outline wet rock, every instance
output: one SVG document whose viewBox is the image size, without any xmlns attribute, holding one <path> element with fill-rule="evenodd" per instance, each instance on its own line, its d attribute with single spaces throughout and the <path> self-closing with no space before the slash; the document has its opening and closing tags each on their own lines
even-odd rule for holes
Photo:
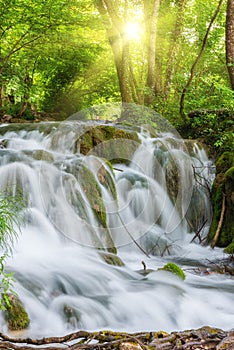
<svg viewBox="0 0 234 350">
<path fill-rule="evenodd" d="M 54 161 L 54 157 L 53 157 L 52 153 L 51 153 L 47 151 L 38 149 L 39 150 L 29 151 L 24 151 L 25 154 L 30 156 L 34 159 L 36 160 L 40 160 L 49 162 L 53 162 Z"/>
<path fill-rule="evenodd" d="M 94 127 L 87 128 L 80 137 L 77 143 L 78 148 L 80 152 L 85 155 L 92 154 L 100 157 L 105 158 L 112 163 L 127 163 L 131 160 L 132 156 L 136 150 L 139 146 L 140 141 L 136 132 L 131 131 L 118 128 L 111 125 L 98 125 Z"/>
<path fill-rule="evenodd" d="M 124 262 L 116 255 L 111 253 L 103 252 L 99 252 L 99 254 L 104 261 L 108 264 L 116 266 L 124 266 Z"/>
<path fill-rule="evenodd" d="M 64 305 L 63 310 L 63 315 L 67 323 L 71 324 L 74 327 L 76 327 L 77 324 L 80 320 L 80 315 L 78 311 L 74 308 L 68 305 Z"/>
</svg>

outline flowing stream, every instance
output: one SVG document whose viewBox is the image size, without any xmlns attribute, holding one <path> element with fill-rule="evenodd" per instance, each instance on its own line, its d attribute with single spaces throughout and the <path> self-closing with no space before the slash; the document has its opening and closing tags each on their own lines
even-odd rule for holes
<svg viewBox="0 0 234 350">
<path fill-rule="evenodd" d="M 132 331 L 147 330 L 163 330 L 167 331 L 187 329 L 208 325 L 228 330 L 234 326 L 234 306 L 233 302 L 234 280 L 231 276 L 215 273 L 206 273 L 219 260 L 226 257 L 220 248 L 212 249 L 204 244 L 211 219 L 209 192 L 214 176 L 214 167 L 203 149 L 194 142 L 186 142 L 168 133 L 152 135 L 144 129 L 138 131 L 139 143 L 133 155 L 124 163 L 116 160 L 112 168 L 106 160 L 92 152 L 83 155 L 80 151 L 79 137 L 83 135 L 84 123 L 68 122 L 60 126 L 53 122 L 30 125 L 0 126 L 0 192 L 10 188 L 13 194 L 19 186 L 29 206 L 25 213 L 25 223 L 14 246 L 13 257 L 7 261 L 7 270 L 14 271 L 16 280 L 14 287 L 30 316 L 30 327 L 24 334 L 36 337 L 64 334 L 79 329 L 95 330 L 108 329 Z M 170 261 L 175 262 L 183 268 L 187 278 L 183 281 L 171 273 L 158 269 Z M 103 258 L 112 257 L 111 252 L 116 251 L 125 266 L 110 265 Z M 7 326 L 2 314 L 0 320 L 2 331 L 7 332 Z M 123 147 L 128 148 L 130 140 L 121 140 Z M 143 271 L 142 260 L 150 272 Z M 199 232 L 199 236 L 194 239 L 195 232 Z M 112 147 L 107 143 L 107 149 Z"/>
</svg>

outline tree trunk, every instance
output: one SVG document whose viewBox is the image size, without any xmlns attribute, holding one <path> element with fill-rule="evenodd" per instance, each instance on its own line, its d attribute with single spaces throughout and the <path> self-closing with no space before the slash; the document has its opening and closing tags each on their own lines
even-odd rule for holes
<svg viewBox="0 0 234 350">
<path fill-rule="evenodd" d="M 170 93 L 172 80 L 174 75 L 175 69 L 176 60 L 179 49 L 179 40 L 180 40 L 183 28 L 184 16 L 184 12 L 187 2 L 187 0 L 181 0 L 179 1 L 178 2 L 177 17 L 175 22 L 174 31 L 173 31 L 169 50 L 168 55 L 167 66 L 165 76 L 164 89 L 164 93 L 165 97 L 170 95 Z"/>
<path fill-rule="evenodd" d="M 155 69 L 156 51 L 156 39 L 157 21 L 159 10 L 160 4 L 160 0 L 144 0 L 144 13 L 145 17 L 146 35 L 146 41 L 147 61 L 148 66 L 146 82 L 147 91 L 145 97 L 145 104 L 148 105 L 153 102 L 154 90 L 156 83 Z"/>
<path fill-rule="evenodd" d="M 131 66 L 131 62 L 129 52 L 129 47 L 128 38 L 126 38 L 124 31 L 125 24 L 126 24 L 124 19 L 122 19 L 118 12 L 118 4 L 113 2 L 112 0 L 97 0 L 96 5 L 101 16 L 107 32 L 108 40 L 110 44 L 114 58 L 119 84 L 121 94 L 122 102 L 130 103 L 134 101 L 136 87 L 132 85 L 136 82 L 133 76 L 133 70 Z M 127 11 L 127 2 L 126 7 L 125 11 Z"/>
<path fill-rule="evenodd" d="M 228 0 L 227 4 L 226 21 L 226 61 L 227 69 L 229 74 L 230 82 L 232 90 L 234 90 L 234 0 Z"/>
</svg>

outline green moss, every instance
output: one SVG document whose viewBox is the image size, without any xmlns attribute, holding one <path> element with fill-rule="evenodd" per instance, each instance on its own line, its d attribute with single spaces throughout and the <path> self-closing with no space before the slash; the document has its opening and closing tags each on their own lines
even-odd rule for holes
<svg viewBox="0 0 234 350">
<path fill-rule="evenodd" d="M 133 131 L 121 129 L 120 128 L 108 125 L 99 125 L 92 127 L 88 127 L 86 131 L 82 134 L 78 142 L 80 146 L 80 152 L 85 155 L 89 153 L 107 159 L 109 162 L 114 163 L 120 162 L 123 163 L 128 163 L 131 159 L 133 154 L 138 147 L 140 142 L 137 133 Z"/>
<path fill-rule="evenodd" d="M 40 160 L 49 162 L 53 162 L 54 161 L 54 157 L 53 157 L 52 153 L 51 153 L 47 151 L 38 149 L 39 150 L 32 150 L 34 151 L 28 150 L 24 151 L 25 154 L 30 156 L 34 159 L 36 160 Z"/>
<path fill-rule="evenodd" d="M 79 182 L 83 190 L 84 191 L 93 211 L 98 220 L 102 225 L 102 226 L 106 228 L 107 227 L 106 218 L 106 212 L 104 204 L 102 198 L 101 191 L 92 172 L 86 167 L 82 164 L 79 169 L 78 176 L 79 174 Z"/>
<path fill-rule="evenodd" d="M 214 238 L 220 219 L 222 207 L 223 194 L 225 197 L 225 209 L 224 218 L 221 229 L 217 245 L 221 247 L 226 247 L 231 244 L 231 243 L 234 238 L 234 214 L 233 210 L 234 202 L 234 166 L 229 169 L 220 177 L 220 174 L 218 174 L 212 188 L 212 194 L 213 216 L 208 238 L 210 242 Z"/>
<path fill-rule="evenodd" d="M 224 249 L 224 252 L 228 254 L 234 255 L 234 238 L 231 243 Z"/>
<path fill-rule="evenodd" d="M 85 166 L 81 164 L 79 169 L 78 176 L 79 176 L 78 180 L 83 190 L 84 191 L 92 209 L 98 221 L 104 229 L 105 232 L 103 236 L 103 242 L 108 251 L 112 253 L 116 253 L 117 251 L 107 225 L 106 209 L 103 202 L 102 197 L 101 191 L 95 178 L 92 172 Z M 104 167 L 102 168 L 108 173 Z"/>
<path fill-rule="evenodd" d="M 174 274 L 183 280 L 185 280 L 185 274 L 181 268 L 176 264 L 172 262 L 170 262 L 168 263 L 158 270 L 163 270 L 168 271 Z"/>
<path fill-rule="evenodd" d="M 220 157 L 216 160 L 216 168 L 217 174 L 221 173 L 225 173 L 228 169 L 234 166 L 234 161 L 233 152 L 229 152 L 227 151 L 223 153 L 222 153 Z"/>
<path fill-rule="evenodd" d="M 13 295 L 8 295 L 8 301 L 5 305 L 6 309 L 4 312 L 6 321 L 7 321 L 9 329 L 12 330 L 19 330 L 26 329 L 29 325 L 30 321 L 27 313 L 22 303 L 19 299 L 19 298 Z"/>
</svg>

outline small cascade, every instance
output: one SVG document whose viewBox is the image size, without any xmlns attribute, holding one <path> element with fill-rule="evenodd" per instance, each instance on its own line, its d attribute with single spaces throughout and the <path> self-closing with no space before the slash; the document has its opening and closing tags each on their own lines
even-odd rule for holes
<svg viewBox="0 0 234 350">
<path fill-rule="evenodd" d="M 186 328 L 194 328 L 206 324 L 222 328 L 228 328 L 234 321 L 232 294 L 234 282 L 218 275 L 201 277 L 193 272 L 198 266 L 206 267 L 208 257 L 211 262 L 222 254 L 218 248 L 213 250 L 198 241 L 205 239 L 211 218 L 209 191 L 214 177 L 214 169 L 204 150 L 197 143 L 184 141 L 167 132 L 151 135 L 143 128 L 134 139 L 136 151 L 122 162 L 113 146 L 128 149 L 129 139 L 123 139 L 124 131 L 118 126 L 121 142 L 111 141 L 111 150 L 115 153 L 112 160 L 107 139 L 100 158 L 97 151 L 88 151 L 79 141 L 84 136 L 85 122 L 69 121 L 61 124 L 47 123 L 41 125 L 1 126 L 0 131 L 0 190 L 14 195 L 19 187 L 27 203 L 26 217 L 14 249 L 13 257 L 8 260 L 8 270 L 15 273 L 15 288 L 29 314 L 30 326 L 25 335 L 36 337 L 62 334 L 79 329 L 123 329 L 131 331 L 163 329 L 167 331 Z M 177 261 L 185 270 L 186 280 L 182 281 L 172 274 L 159 270 L 167 261 Z M 103 259 L 102 254 L 118 253 L 125 266 L 108 265 Z M 93 122 L 92 127 L 103 126 L 91 134 L 95 147 L 102 139 L 101 131 L 109 125 Z M 142 259 L 153 272 L 146 276 L 139 273 Z M 1 330 L 7 332 L 4 316 L 0 315 Z M 198 231 L 200 236 L 193 239 Z"/>
</svg>

